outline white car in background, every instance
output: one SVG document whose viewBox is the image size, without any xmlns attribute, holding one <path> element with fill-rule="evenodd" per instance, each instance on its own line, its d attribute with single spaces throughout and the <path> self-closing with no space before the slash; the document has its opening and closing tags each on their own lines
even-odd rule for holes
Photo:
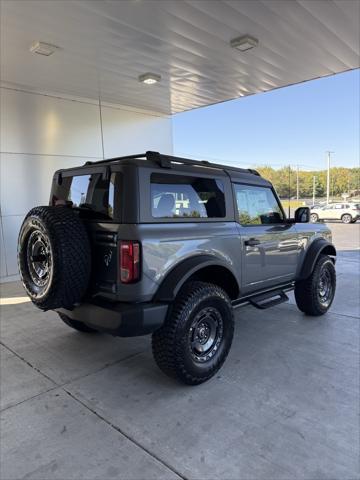
<svg viewBox="0 0 360 480">
<path fill-rule="evenodd" d="M 355 223 L 360 217 L 360 203 L 340 202 L 342 203 L 334 203 L 328 204 L 321 206 L 316 206 L 311 208 L 311 212 L 310 217 L 311 222 L 315 223 L 320 220 L 341 220 L 344 224 Z"/>
</svg>

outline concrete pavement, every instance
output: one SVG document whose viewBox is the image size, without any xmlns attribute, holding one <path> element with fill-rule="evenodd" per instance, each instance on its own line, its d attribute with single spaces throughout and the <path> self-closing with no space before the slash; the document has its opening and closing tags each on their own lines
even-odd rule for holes
<svg viewBox="0 0 360 480">
<path fill-rule="evenodd" d="M 262 312 L 249 307 L 238 310 L 234 343 L 225 365 L 214 379 L 199 387 L 186 387 L 171 381 L 159 371 L 152 359 L 149 337 L 124 339 L 101 335 L 86 335 L 71 330 L 52 312 L 43 313 L 33 307 L 18 283 L 1 285 L 1 422 L 0 429 L 1 479 L 145 479 L 160 478 L 276 480 L 281 479 L 359 479 L 359 357 L 360 225 L 331 224 L 338 252 L 338 288 L 336 298 L 330 312 L 325 316 L 317 319 L 304 316 L 297 309 L 291 296 L 290 302 Z"/>
</svg>

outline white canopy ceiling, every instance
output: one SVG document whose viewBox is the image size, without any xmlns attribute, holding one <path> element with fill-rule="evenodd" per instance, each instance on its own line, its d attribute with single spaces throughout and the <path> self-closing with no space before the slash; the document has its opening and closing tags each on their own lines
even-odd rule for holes
<svg viewBox="0 0 360 480">
<path fill-rule="evenodd" d="M 100 96 L 103 102 L 117 103 L 169 114 L 191 109 L 336 73 L 359 67 L 359 0 L 351 0 L 127 0 L 113 1 L 83 0 L 78 1 L 58 0 L 2 0 L 1 5 L 1 79 L 3 83 L 27 89 L 96 99 Z M 259 46 L 247 52 L 242 52 L 230 47 L 230 39 L 247 34 L 259 39 Z M 51 56 L 47 57 L 29 53 L 29 47 L 36 39 L 61 47 Z M 138 82 L 138 76 L 148 71 L 162 75 L 161 83 L 154 85 L 146 85 Z"/>
</svg>

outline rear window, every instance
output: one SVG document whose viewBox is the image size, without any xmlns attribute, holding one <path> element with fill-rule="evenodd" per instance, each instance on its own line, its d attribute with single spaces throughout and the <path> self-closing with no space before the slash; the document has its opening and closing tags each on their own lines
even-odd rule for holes
<svg viewBox="0 0 360 480">
<path fill-rule="evenodd" d="M 153 218 L 222 218 L 226 215 L 224 191 L 224 186 L 222 182 L 216 179 L 177 175 L 157 174 L 151 174 L 151 209 Z"/>
<path fill-rule="evenodd" d="M 66 177 L 62 178 L 61 185 L 57 185 L 53 188 L 52 205 L 69 205 L 88 213 L 89 217 L 97 219 L 113 219 L 114 213 L 114 190 L 115 174 L 111 175 L 110 179 L 104 179 L 101 173 Z"/>
</svg>

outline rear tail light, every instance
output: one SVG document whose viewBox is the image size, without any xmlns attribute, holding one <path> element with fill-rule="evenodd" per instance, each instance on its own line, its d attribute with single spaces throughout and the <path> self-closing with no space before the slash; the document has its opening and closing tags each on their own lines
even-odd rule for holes
<svg viewBox="0 0 360 480">
<path fill-rule="evenodd" d="M 139 280 L 140 276 L 140 246 L 139 242 L 135 241 L 121 241 L 120 246 L 120 279 L 121 283 L 133 283 Z"/>
</svg>

